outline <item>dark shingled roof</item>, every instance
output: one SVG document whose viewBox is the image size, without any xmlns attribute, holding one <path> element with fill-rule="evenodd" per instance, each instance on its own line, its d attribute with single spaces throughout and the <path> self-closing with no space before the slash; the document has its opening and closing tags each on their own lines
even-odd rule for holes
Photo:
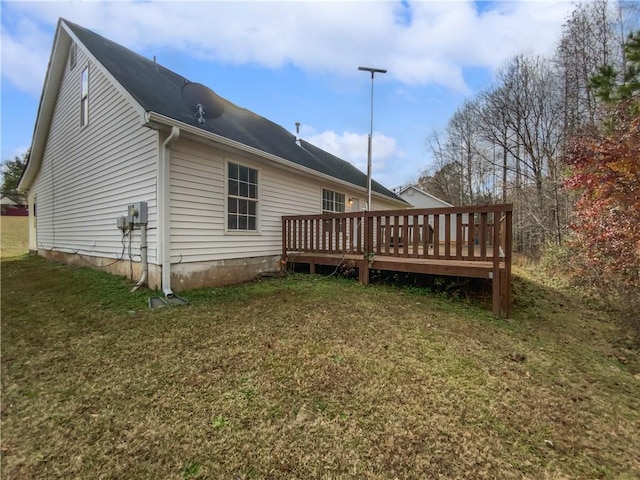
<svg viewBox="0 0 640 480">
<path fill-rule="evenodd" d="M 219 96 L 225 111 L 217 118 L 206 118 L 206 123 L 202 124 L 198 123 L 194 109 L 187 104 L 182 95 L 182 90 L 187 80 L 183 77 L 160 65 L 120 45 L 76 24 L 62 20 L 93 55 L 146 111 L 154 112 L 282 158 L 355 185 L 366 188 L 366 175 L 351 164 L 301 139 L 302 148 L 295 143 L 295 136 L 282 127 L 246 109 L 240 107 Z M 403 202 L 398 196 L 377 182 L 372 180 L 372 190 L 396 200 Z"/>
</svg>

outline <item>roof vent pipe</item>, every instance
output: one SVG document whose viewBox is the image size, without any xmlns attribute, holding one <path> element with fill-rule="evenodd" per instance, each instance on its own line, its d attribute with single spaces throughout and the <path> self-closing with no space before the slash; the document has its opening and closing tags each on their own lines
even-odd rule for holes
<svg viewBox="0 0 640 480">
<path fill-rule="evenodd" d="M 301 125 L 300 122 L 295 122 L 296 130 L 296 138 L 295 143 L 300 147 L 301 147 L 301 143 L 299 135 L 300 125 Z"/>
<path fill-rule="evenodd" d="M 197 104 L 196 107 L 196 116 L 199 124 L 204 124 L 205 122 L 205 109 L 203 105 L 201 104 Z"/>
</svg>

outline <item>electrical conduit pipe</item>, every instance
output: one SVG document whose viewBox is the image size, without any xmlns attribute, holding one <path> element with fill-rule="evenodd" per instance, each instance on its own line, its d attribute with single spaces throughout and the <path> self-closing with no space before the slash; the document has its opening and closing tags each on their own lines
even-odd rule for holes
<svg viewBox="0 0 640 480">
<path fill-rule="evenodd" d="M 140 244 L 141 266 L 142 270 L 140 279 L 137 283 L 131 290 L 131 292 L 135 292 L 147 282 L 148 274 L 148 258 L 147 253 L 148 249 L 147 240 L 147 223 L 141 225 L 140 240 Z"/>
</svg>

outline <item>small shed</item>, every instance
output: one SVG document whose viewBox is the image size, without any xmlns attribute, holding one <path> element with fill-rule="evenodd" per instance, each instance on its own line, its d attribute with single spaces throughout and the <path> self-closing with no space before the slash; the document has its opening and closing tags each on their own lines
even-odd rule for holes
<svg viewBox="0 0 640 480">
<path fill-rule="evenodd" d="M 10 198 L 5 196 L 0 199 L 1 213 L 2 216 L 28 216 L 28 209 L 27 205 L 21 204 L 15 201 Z"/>
</svg>

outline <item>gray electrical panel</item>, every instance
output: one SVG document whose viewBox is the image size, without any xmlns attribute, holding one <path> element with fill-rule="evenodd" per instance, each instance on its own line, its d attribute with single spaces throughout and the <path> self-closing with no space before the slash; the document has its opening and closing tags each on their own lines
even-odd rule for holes
<svg viewBox="0 0 640 480">
<path fill-rule="evenodd" d="M 148 223 L 148 215 L 147 202 L 137 202 L 128 206 L 127 217 L 127 221 L 131 226 L 135 226 Z"/>
</svg>

